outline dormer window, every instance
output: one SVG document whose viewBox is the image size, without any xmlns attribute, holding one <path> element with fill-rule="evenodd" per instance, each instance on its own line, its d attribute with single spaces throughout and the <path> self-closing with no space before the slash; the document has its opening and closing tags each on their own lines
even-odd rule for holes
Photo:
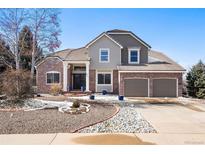
<svg viewBox="0 0 205 154">
<path fill-rule="evenodd" d="M 128 60 L 129 64 L 139 64 L 140 57 L 139 50 L 140 49 L 129 49 L 128 52 L 129 52 L 128 55 Z"/>
<path fill-rule="evenodd" d="M 99 62 L 104 63 L 108 63 L 109 61 L 109 49 L 103 48 L 101 48 L 99 52 Z"/>
</svg>

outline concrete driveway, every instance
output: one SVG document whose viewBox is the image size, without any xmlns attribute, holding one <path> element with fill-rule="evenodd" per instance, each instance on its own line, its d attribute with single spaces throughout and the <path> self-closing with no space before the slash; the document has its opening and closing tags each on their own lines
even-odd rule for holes
<svg viewBox="0 0 205 154">
<path fill-rule="evenodd" d="M 184 134 L 188 133 L 195 134 L 205 134 L 205 104 L 191 104 L 187 105 L 177 104 L 138 104 L 137 106 L 139 114 L 140 112 L 144 118 L 151 123 L 158 133 L 162 134 L 163 133 L 180 133 Z"/>
<path fill-rule="evenodd" d="M 181 104 L 172 104 L 174 103 L 166 104 L 156 104 L 139 103 L 137 104 L 138 112 L 141 113 L 144 118 L 157 130 L 157 134 L 134 134 L 144 142 L 147 142 L 155 144 L 205 144 L 205 104 L 201 103 L 194 103 L 185 105 Z"/>
</svg>

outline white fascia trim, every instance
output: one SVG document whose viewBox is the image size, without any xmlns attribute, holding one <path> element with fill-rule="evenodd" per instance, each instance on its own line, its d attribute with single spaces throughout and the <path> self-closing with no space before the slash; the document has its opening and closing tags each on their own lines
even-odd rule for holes
<svg viewBox="0 0 205 154">
<path fill-rule="evenodd" d="M 131 71 L 118 71 L 121 73 L 183 73 L 187 71 L 135 71 L 129 70 Z"/>
<path fill-rule="evenodd" d="M 110 61 L 110 49 L 108 48 L 100 48 L 99 51 L 99 63 L 109 63 Z M 103 50 L 107 50 L 108 52 L 108 61 L 101 61 L 101 51 Z"/>
<path fill-rule="evenodd" d="M 57 56 L 53 56 L 51 57 L 45 57 L 40 63 L 35 66 L 36 68 L 40 65 L 47 59 L 57 58 L 58 59 L 61 61 L 64 61 L 62 59 Z"/>
<path fill-rule="evenodd" d="M 68 60 L 64 61 L 65 62 L 69 64 L 89 64 L 91 62 L 89 60 L 81 61 L 72 60 L 74 61 L 70 60 L 66 61 Z"/>
<path fill-rule="evenodd" d="M 128 32 L 124 33 L 111 33 L 113 32 L 107 34 L 129 34 L 130 35 L 134 38 L 145 46 L 149 49 L 150 49 L 150 47 L 136 37 L 131 33 L 126 33 Z"/>
<path fill-rule="evenodd" d="M 129 48 L 128 51 L 128 63 L 131 64 L 139 64 L 140 62 L 140 48 Z M 138 58 L 137 62 L 131 62 L 131 54 L 129 53 L 133 50 L 134 50 L 138 52 Z"/>
<path fill-rule="evenodd" d="M 102 34 L 94 40 L 87 45 L 86 48 L 87 48 L 91 45 L 102 37 L 105 36 L 107 37 L 116 44 L 122 49 L 124 47 L 121 45 L 109 36 L 105 33 L 103 34 Z"/>
</svg>

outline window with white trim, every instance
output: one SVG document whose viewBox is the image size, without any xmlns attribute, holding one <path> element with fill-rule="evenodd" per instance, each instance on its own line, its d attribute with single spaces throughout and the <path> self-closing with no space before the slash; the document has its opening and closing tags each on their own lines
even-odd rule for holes
<svg viewBox="0 0 205 154">
<path fill-rule="evenodd" d="M 129 54 L 128 59 L 129 57 L 129 63 L 132 63 L 130 64 L 135 63 L 133 64 L 138 63 L 139 63 L 139 55 L 140 57 L 139 53 L 139 49 L 129 49 Z"/>
<path fill-rule="evenodd" d="M 97 75 L 98 80 L 98 84 L 111 84 L 111 74 L 109 73 L 98 73 L 98 77 Z"/>
<path fill-rule="evenodd" d="M 59 84 L 60 82 L 60 73 L 56 72 L 48 72 L 47 75 L 47 84 Z"/>
<path fill-rule="evenodd" d="M 100 49 L 99 56 L 99 61 L 102 62 L 109 62 L 109 49 Z"/>
</svg>

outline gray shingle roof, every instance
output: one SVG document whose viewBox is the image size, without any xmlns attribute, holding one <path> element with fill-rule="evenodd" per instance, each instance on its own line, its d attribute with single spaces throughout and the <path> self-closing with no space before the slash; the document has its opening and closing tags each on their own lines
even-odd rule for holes
<svg viewBox="0 0 205 154">
<path fill-rule="evenodd" d="M 167 56 L 160 52 L 151 50 L 148 54 L 149 58 L 149 63 L 147 64 L 140 64 L 136 66 L 132 65 L 130 65 L 118 66 L 118 70 L 123 71 L 185 71 L 185 69 L 177 63 L 175 62 L 171 59 L 167 57 Z"/>
<path fill-rule="evenodd" d="M 64 50 L 58 51 L 50 54 L 46 57 L 53 57 L 51 56 L 56 57 L 56 56 L 62 59 L 63 61 L 71 51 L 73 49 L 66 49 Z"/>
<path fill-rule="evenodd" d="M 129 39 L 124 39 L 125 40 L 119 39 L 118 37 L 114 37 L 117 35 L 112 33 L 120 33 L 131 34 L 132 35 L 148 47 L 151 48 L 151 46 L 147 43 L 141 39 L 141 38 L 136 35 L 131 31 L 124 30 L 114 29 L 115 30 L 111 30 L 104 32 L 107 34 L 111 37 L 117 42 L 123 46 L 126 47 L 127 46 L 125 42 L 127 42 L 125 41 Z M 127 38 L 129 37 L 127 34 Z"/>
<path fill-rule="evenodd" d="M 84 61 L 89 60 L 87 48 L 83 47 L 82 48 L 74 49 L 69 52 L 65 58 L 65 60 L 74 61 Z"/>
</svg>

